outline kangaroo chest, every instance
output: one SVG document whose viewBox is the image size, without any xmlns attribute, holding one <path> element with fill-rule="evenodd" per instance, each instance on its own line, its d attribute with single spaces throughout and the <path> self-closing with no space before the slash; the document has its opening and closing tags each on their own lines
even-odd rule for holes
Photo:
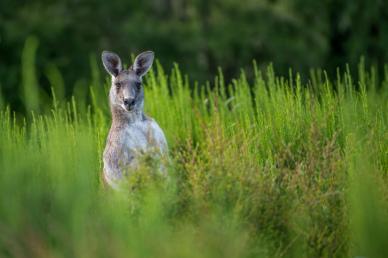
<svg viewBox="0 0 388 258">
<path fill-rule="evenodd" d="M 130 169 L 136 169 L 139 164 L 139 159 L 143 154 L 150 153 L 154 154 L 157 153 L 162 154 L 167 148 L 166 138 L 157 123 L 152 120 L 145 120 L 117 127 L 113 126 L 109 133 L 106 147 L 104 151 L 104 172 L 107 177 L 115 180 L 121 178 Z"/>
<path fill-rule="evenodd" d="M 110 132 L 108 137 L 108 141 L 106 149 L 106 153 L 111 161 L 121 163 L 121 165 L 128 165 L 134 159 L 138 156 L 150 150 L 151 148 L 156 147 L 155 134 L 156 134 L 154 126 L 149 122 L 135 122 L 124 127 L 118 128 L 112 128 Z"/>
<path fill-rule="evenodd" d="M 154 144 L 152 144 L 154 137 L 154 133 L 155 135 L 154 129 L 150 123 L 146 122 L 136 122 L 125 128 L 120 131 L 120 140 L 118 143 L 124 151 L 126 150 L 130 152 L 134 152 L 133 154 L 145 152 L 148 151 L 146 150 Z"/>
</svg>

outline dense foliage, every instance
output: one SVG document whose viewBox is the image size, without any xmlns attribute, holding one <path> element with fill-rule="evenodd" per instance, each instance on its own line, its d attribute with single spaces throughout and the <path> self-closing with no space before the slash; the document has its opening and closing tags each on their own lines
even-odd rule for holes
<svg viewBox="0 0 388 258">
<path fill-rule="evenodd" d="M 382 64 L 388 59 L 388 2 L 381 0 L 326 0 L 322 1 L 300 0 L 182 0 L 152 0 L 148 1 L 104 0 L 66 0 L 56 1 L 34 0 L 1 0 L 0 5 L 0 65 L 1 91 L 16 109 L 21 101 L 17 90 L 21 84 L 20 54 L 28 37 L 35 36 L 38 49 L 37 58 L 38 83 L 49 93 L 51 77 L 59 71 L 63 74 L 67 96 L 70 96 L 74 85 L 85 82 L 90 76 L 90 56 L 99 56 L 102 49 L 116 50 L 121 56 L 136 54 L 145 49 L 153 49 L 165 68 L 171 66 L 173 61 L 177 61 L 185 73 L 189 73 L 191 79 L 202 81 L 213 78 L 218 66 L 223 67 L 226 80 L 237 76 L 241 68 L 246 68 L 249 75 L 252 60 L 256 59 L 263 68 L 271 61 L 279 73 L 287 75 L 289 66 L 307 75 L 311 67 L 323 67 L 331 74 L 335 73 L 337 66 L 343 67 L 348 61 L 353 69 L 359 61 L 361 55 L 365 55 L 367 62 Z"/>
<path fill-rule="evenodd" d="M 147 113 L 156 119 L 164 130 L 169 142 L 171 163 L 169 170 L 170 177 L 167 181 L 154 173 L 150 161 L 146 162 L 144 169 L 135 173 L 129 178 L 127 191 L 115 192 L 103 188 L 100 183 L 101 167 L 101 156 L 110 122 L 107 99 L 107 84 L 95 85 L 78 84 L 71 102 L 63 100 L 63 82 L 59 75 L 52 78 L 53 92 L 50 98 L 38 91 L 31 54 L 35 42 L 31 40 L 23 58 L 23 78 L 24 105 L 33 112 L 24 117 L 5 107 L 0 113 L 0 257 L 275 257 L 387 257 L 388 167 L 388 70 L 383 80 L 378 79 L 373 69 L 368 72 L 361 63 L 357 77 L 351 77 L 349 73 L 339 73 L 337 78 L 331 80 L 324 73 L 314 72 L 309 85 L 303 85 L 299 76 L 277 77 L 270 66 L 264 74 L 254 67 L 254 83 L 249 83 L 243 73 L 231 85 L 225 84 L 222 74 L 218 75 L 212 87 L 191 89 L 189 82 L 176 67 L 170 76 L 166 76 L 161 67 L 147 77 L 145 88 Z M 93 105 L 88 105 L 87 97 Z"/>
</svg>

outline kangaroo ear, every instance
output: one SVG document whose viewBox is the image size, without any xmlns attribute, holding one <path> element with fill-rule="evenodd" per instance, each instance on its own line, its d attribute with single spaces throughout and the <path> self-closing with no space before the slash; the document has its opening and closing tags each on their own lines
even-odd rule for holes
<svg viewBox="0 0 388 258">
<path fill-rule="evenodd" d="M 103 51 L 102 54 L 102 61 L 105 68 L 107 72 L 111 74 L 112 76 L 116 77 L 122 69 L 122 65 L 120 57 L 116 54 L 112 52 L 107 51 Z"/>
<path fill-rule="evenodd" d="M 138 76 L 141 77 L 146 74 L 151 67 L 154 59 L 154 52 L 150 51 L 146 51 L 138 55 L 135 60 L 133 65 L 133 69 Z"/>
</svg>

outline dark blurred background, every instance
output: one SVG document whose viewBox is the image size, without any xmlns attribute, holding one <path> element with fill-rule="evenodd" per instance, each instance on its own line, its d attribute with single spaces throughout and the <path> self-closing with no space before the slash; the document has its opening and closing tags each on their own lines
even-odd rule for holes
<svg viewBox="0 0 388 258">
<path fill-rule="evenodd" d="M 100 53 L 103 49 L 116 51 L 127 63 L 131 54 L 150 49 L 155 51 L 157 57 L 167 71 L 172 67 L 173 62 L 177 62 L 184 73 L 189 74 L 191 79 L 201 82 L 213 79 L 218 67 L 222 67 L 227 80 L 239 74 L 241 68 L 250 68 L 254 58 L 261 68 L 272 62 L 278 73 L 287 75 L 290 68 L 307 76 L 310 68 L 324 68 L 330 73 L 335 73 L 337 67 L 343 67 L 346 63 L 355 68 L 361 56 L 365 56 L 367 63 L 382 66 L 388 59 L 388 1 L 384 0 L 244 0 L 152 0 L 145 1 L 123 0 L 0 0 L 0 63 L 1 93 L 10 102 L 17 101 L 17 89 L 21 82 L 21 70 L 22 50 L 28 37 L 34 36 L 33 45 L 37 46 L 36 61 L 36 71 L 39 83 L 43 88 L 48 86 L 47 72 L 53 70 L 61 72 L 66 87 L 67 95 L 72 93 L 72 87 L 81 82 L 88 82 L 91 77 L 91 60 L 99 60 Z"/>
</svg>

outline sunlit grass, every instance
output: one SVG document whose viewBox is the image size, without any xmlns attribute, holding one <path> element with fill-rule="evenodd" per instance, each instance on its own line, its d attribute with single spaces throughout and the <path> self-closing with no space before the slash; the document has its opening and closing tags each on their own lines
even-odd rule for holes
<svg viewBox="0 0 388 258">
<path fill-rule="evenodd" d="M 107 99 L 107 84 L 94 82 L 92 86 L 77 83 L 72 99 L 64 101 L 64 86 L 59 72 L 53 66 L 48 71 L 53 90 L 51 102 L 39 101 L 39 95 L 25 95 L 26 115 L 16 114 L 8 107 L 0 111 L 0 257 L 261 257 L 386 257 L 388 250 L 383 243 L 388 237 L 387 221 L 388 123 L 388 77 L 378 80 L 373 70 L 367 71 L 361 64 L 358 78 L 351 78 L 348 72 L 339 74 L 338 78 L 330 79 L 323 73 L 319 76 L 312 75 L 311 82 L 305 83 L 295 74 L 286 79 L 276 76 L 270 66 L 266 72 L 255 71 L 255 79 L 248 82 L 244 74 L 226 86 L 220 73 L 210 87 L 192 87 L 176 66 L 168 77 L 159 65 L 147 78 L 145 88 L 146 112 L 158 122 L 165 132 L 170 148 L 169 179 L 156 178 L 148 168 L 131 176 L 128 191 L 117 193 L 103 187 L 100 181 L 102 167 L 101 158 L 110 121 Z M 25 60 L 23 68 L 28 75 L 23 82 L 24 92 L 34 91 L 36 87 L 32 72 L 33 60 Z M 33 59 L 33 49 L 23 57 Z"/>
</svg>

